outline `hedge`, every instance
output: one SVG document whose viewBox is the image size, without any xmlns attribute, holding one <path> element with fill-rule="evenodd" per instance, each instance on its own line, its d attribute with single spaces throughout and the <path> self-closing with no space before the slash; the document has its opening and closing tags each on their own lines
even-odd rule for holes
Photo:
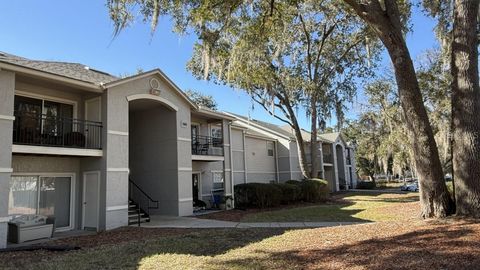
<svg viewBox="0 0 480 270">
<path fill-rule="evenodd" d="M 317 202 L 327 200 L 329 191 L 327 183 L 325 180 L 317 179 L 311 179 L 302 181 L 290 180 L 280 184 L 276 183 L 266 184 L 268 183 L 248 183 L 235 185 L 235 203 L 237 207 L 254 207 L 258 208 L 273 207 L 282 204 L 288 204 L 301 201 L 312 202 Z"/>
<path fill-rule="evenodd" d="M 302 199 L 307 202 L 314 202 L 325 201 L 327 198 L 329 193 L 327 181 L 319 179 L 309 179 L 311 180 L 306 180 L 302 181 L 301 187 L 302 195 Z"/>
<path fill-rule="evenodd" d="M 236 206 L 241 207 L 255 207 L 262 208 L 276 206 L 280 205 L 282 194 L 282 190 L 274 184 L 258 183 L 248 183 L 244 184 L 239 184 L 235 186 L 235 202 Z"/>
<path fill-rule="evenodd" d="M 360 181 L 359 183 L 358 181 L 356 188 L 359 189 L 375 189 L 375 187 L 376 187 L 374 182 L 370 181 Z"/>
<path fill-rule="evenodd" d="M 300 200 L 301 198 L 301 190 L 300 186 L 292 184 L 284 183 L 280 184 L 275 184 L 276 186 L 280 188 L 282 192 L 281 197 L 281 203 L 284 204 L 288 204 L 296 202 Z"/>
</svg>

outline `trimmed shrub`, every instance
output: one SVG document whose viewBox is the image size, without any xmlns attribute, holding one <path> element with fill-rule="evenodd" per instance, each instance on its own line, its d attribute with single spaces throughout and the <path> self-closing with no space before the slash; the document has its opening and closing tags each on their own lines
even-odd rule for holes
<svg viewBox="0 0 480 270">
<path fill-rule="evenodd" d="M 324 201 L 328 198 L 329 192 L 328 187 L 328 183 L 326 180 L 318 179 L 308 179 L 310 180 L 306 180 L 302 181 L 300 186 L 301 188 L 302 195 L 302 199 L 307 202 L 317 202 Z"/>
<path fill-rule="evenodd" d="M 276 184 L 276 186 L 280 188 L 282 193 L 281 194 L 281 203 L 284 204 L 288 204 L 293 203 L 300 200 L 301 198 L 301 190 L 300 185 L 295 184 L 283 183 L 281 184 Z"/>
<path fill-rule="evenodd" d="M 302 182 L 303 181 L 293 180 L 288 180 L 284 183 L 286 184 L 290 184 L 300 186 Z"/>
<path fill-rule="evenodd" d="M 329 190 L 327 181 L 319 179 L 312 179 L 300 181 L 290 180 L 285 183 L 280 184 L 274 183 L 248 183 L 235 185 L 235 205 L 238 207 L 254 207 L 258 208 L 273 207 L 282 204 L 288 204 L 301 201 L 312 202 L 317 202 L 324 201 L 328 198 Z"/>
<path fill-rule="evenodd" d="M 282 189 L 275 184 L 257 183 L 249 183 L 245 184 L 240 184 L 235 186 L 235 202 L 237 206 L 242 207 L 256 207 L 260 208 L 271 207 L 280 205 L 282 196 Z"/>
<path fill-rule="evenodd" d="M 360 181 L 359 183 L 358 181 L 356 188 L 359 189 L 375 189 L 375 183 L 371 181 Z"/>
</svg>

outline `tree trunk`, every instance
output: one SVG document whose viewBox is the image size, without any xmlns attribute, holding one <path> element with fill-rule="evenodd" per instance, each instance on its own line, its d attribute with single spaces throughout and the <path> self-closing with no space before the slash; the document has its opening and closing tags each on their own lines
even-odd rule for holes
<svg viewBox="0 0 480 270">
<path fill-rule="evenodd" d="M 293 128 L 296 140 L 297 149 L 299 161 L 299 165 L 301 173 L 303 178 L 306 179 L 310 178 L 309 172 L 307 170 L 308 166 L 307 162 L 306 157 L 304 142 L 301 132 L 301 130 L 296 117 L 295 113 L 288 100 L 284 100 L 283 104 L 285 107 L 288 113 L 288 117 L 290 118 L 291 126 Z"/>
<path fill-rule="evenodd" d="M 318 177 L 318 165 L 317 161 L 318 157 L 318 153 L 317 130 L 317 105 L 316 98 L 312 97 L 311 99 L 311 103 L 310 105 L 312 110 L 311 117 L 311 134 L 310 147 L 311 167 L 310 174 L 312 178 Z"/>
<path fill-rule="evenodd" d="M 453 169 L 455 173 L 455 191 L 456 211 L 457 215 L 480 217 L 480 140 L 479 136 L 480 126 L 480 92 L 478 71 L 478 54 L 477 17 L 479 6 L 479 0 L 455 0 L 452 51 L 452 61 L 451 65 L 452 79 L 452 122 L 453 142 L 452 146 L 453 152 Z"/>
<path fill-rule="evenodd" d="M 362 5 L 356 0 L 345 0 L 355 11 L 361 17 L 372 27 L 387 49 L 394 67 L 400 101 L 407 120 L 407 126 L 412 133 L 411 140 L 417 172 L 419 177 L 420 192 L 421 214 L 423 218 L 438 217 L 445 217 L 453 212 L 453 203 L 447 191 L 437 147 L 421 94 L 411 58 L 403 36 L 399 10 L 395 0 L 384 0 L 382 6 L 378 0 L 362 1 Z"/>
</svg>

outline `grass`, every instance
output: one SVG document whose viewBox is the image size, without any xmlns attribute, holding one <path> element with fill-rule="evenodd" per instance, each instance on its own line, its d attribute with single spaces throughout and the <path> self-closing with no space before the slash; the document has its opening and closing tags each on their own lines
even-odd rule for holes
<svg viewBox="0 0 480 270">
<path fill-rule="evenodd" d="M 293 230 L 277 229 L 220 229 L 186 230 L 182 233 L 161 235 L 164 229 L 153 229 L 131 228 L 131 234 L 136 232 L 138 237 L 112 244 L 107 237 L 103 237 L 106 243 L 98 241 L 95 246 L 88 246 L 78 251 L 62 252 L 19 252 L 12 254 L 0 254 L 1 268 L 22 269 L 252 269 L 425 269 L 477 269 L 480 264 L 480 224 L 474 222 L 449 220 L 435 223 L 416 220 L 411 222 L 385 222 L 326 228 Z M 123 232 L 112 231 L 106 235 L 120 239 Z M 73 243 L 78 243 L 77 239 L 71 239 Z"/>
<path fill-rule="evenodd" d="M 263 211 L 245 215 L 241 221 L 248 222 L 343 222 L 364 222 L 387 221 L 414 218 L 418 209 L 418 195 L 414 193 L 397 194 L 364 192 L 349 192 L 335 197 L 333 203 L 294 208 L 289 208 L 271 211 Z"/>
<path fill-rule="evenodd" d="M 80 250 L 64 252 L 54 252 L 44 251 L 0 253 L 0 269 L 175 269 L 352 269 L 357 270 L 370 269 L 374 270 L 387 269 L 477 269 L 480 264 L 480 223 L 476 220 L 463 220 L 449 219 L 438 221 L 425 221 L 415 218 L 418 213 L 417 194 L 393 194 L 365 192 L 366 193 L 345 193 L 335 197 L 332 203 L 325 205 L 317 205 L 270 211 L 268 218 L 303 219 L 359 220 L 380 221 L 373 223 L 325 228 L 307 229 L 266 228 L 244 229 L 153 229 L 133 227 L 126 227 L 94 235 L 68 238 L 51 242 L 52 245 L 67 245 L 80 246 Z M 265 213 L 255 213 L 256 218 L 265 217 Z"/>
</svg>

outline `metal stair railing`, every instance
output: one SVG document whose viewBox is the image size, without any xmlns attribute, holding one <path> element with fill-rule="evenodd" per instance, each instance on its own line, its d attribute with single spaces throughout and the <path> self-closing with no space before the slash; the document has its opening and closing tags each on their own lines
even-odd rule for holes
<svg viewBox="0 0 480 270">
<path fill-rule="evenodd" d="M 137 217 L 138 225 L 140 227 L 142 211 L 146 214 L 149 219 L 150 217 L 150 209 L 159 209 L 159 201 L 152 198 L 131 179 L 129 179 L 129 200 L 137 204 Z"/>
</svg>

